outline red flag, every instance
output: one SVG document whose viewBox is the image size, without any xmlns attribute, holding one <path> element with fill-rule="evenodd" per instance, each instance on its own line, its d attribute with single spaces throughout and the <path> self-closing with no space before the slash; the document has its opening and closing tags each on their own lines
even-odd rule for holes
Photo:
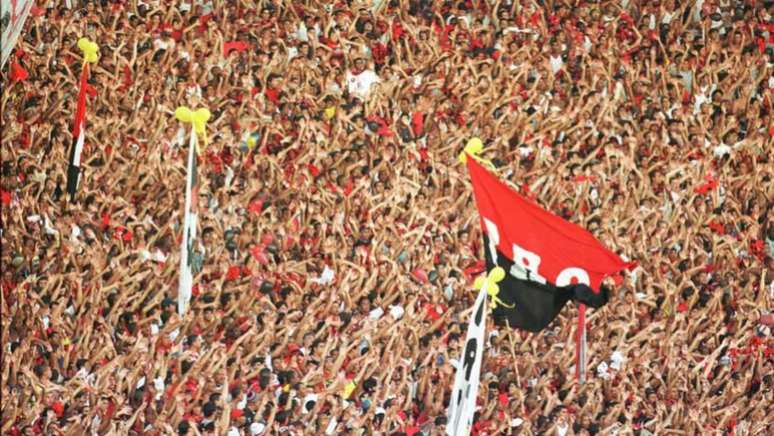
<svg viewBox="0 0 774 436">
<path fill-rule="evenodd" d="M 482 229 L 486 230 L 490 241 L 496 241 L 497 250 L 515 262 L 519 262 L 551 284 L 562 286 L 572 283 L 573 279 L 583 282 L 587 275 L 589 286 L 597 292 L 603 279 L 633 265 L 624 261 L 597 241 L 591 233 L 580 227 L 548 212 L 510 188 L 476 162 L 474 158 L 468 158 L 467 165 L 471 176 L 476 202 L 481 218 Z"/>
</svg>

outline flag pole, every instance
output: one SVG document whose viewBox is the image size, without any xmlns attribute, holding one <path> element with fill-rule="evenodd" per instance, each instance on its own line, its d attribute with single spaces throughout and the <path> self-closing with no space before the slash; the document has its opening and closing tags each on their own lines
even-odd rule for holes
<svg viewBox="0 0 774 436">
<path fill-rule="evenodd" d="M 586 327 L 585 316 L 586 308 L 585 304 L 580 304 L 579 310 L 578 323 L 576 335 L 576 377 L 578 380 L 580 385 L 583 385 L 585 381 L 586 359 Z"/>
<path fill-rule="evenodd" d="M 79 87 L 73 131 L 73 142 L 70 153 L 66 176 L 66 188 L 69 195 L 71 204 L 75 201 L 80 176 L 81 158 L 85 136 L 85 131 L 86 95 L 90 73 L 89 68 L 89 64 L 97 62 L 99 58 L 98 51 L 100 46 L 86 38 L 80 38 L 78 42 L 78 47 L 83 53 L 83 58 L 82 67 L 79 79 Z"/>
<path fill-rule="evenodd" d="M 178 291 L 178 314 L 183 315 L 186 311 L 191 295 L 193 278 L 188 259 L 190 255 L 188 251 L 190 239 L 191 239 L 192 225 L 190 213 L 192 198 L 193 159 L 195 159 L 196 139 L 196 134 L 195 129 L 192 124 L 189 146 L 187 164 L 186 185 L 181 246 L 180 267 L 180 275 Z"/>
</svg>

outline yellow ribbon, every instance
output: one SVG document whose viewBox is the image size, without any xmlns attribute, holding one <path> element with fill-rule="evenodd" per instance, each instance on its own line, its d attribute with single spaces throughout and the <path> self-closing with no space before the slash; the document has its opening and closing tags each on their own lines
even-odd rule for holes
<svg viewBox="0 0 774 436">
<path fill-rule="evenodd" d="M 99 47 L 96 43 L 91 41 L 87 38 L 84 37 L 79 39 L 77 44 L 80 50 L 83 52 L 84 62 L 89 63 L 95 63 L 98 61 L 99 57 L 98 53 Z"/>
<path fill-rule="evenodd" d="M 202 108 L 193 111 L 189 108 L 185 106 L 180 106 L 175 111 L 175 118 L 182 122 L 188 123 L 192 123 L 196 134 L 202 137 L 205 146 L 207 145 L 206 124 L 211 115 L 208 109 Z M 201 153 L 201 149 L 199 148 L 197 142 L 197 152 Z"/>
<path fill-rule="evenodd" d="M 458 158 L 459 162 L 463 164 L 467 164 L 467 155 L 469 155 L 477 161 L 491 170 L 494 170 L 494 165 L 488 160 L 484 159 L 480 156 L 483 152 L 483 144 L 480 138 L 476 137 L 472 137 L 468 142 L 464 149 L 460 154 Z"/>
<path fill-rule="evenodd" d="M 474 288 L 479 290 L 484 286 L 487 293 L 491 298 L 492 309 L 495 309 L 499 304 L 507 308 L 513 308 L 515 305 L 508 305 L 498 297 L 500 289 L 497 283 L 503 280 L 505 276 L 505 270 L 501 267 L 498 266 L 490 271 L 485 279 L 484 277 L 478 277 L 474 283 Z"/>
</svg>

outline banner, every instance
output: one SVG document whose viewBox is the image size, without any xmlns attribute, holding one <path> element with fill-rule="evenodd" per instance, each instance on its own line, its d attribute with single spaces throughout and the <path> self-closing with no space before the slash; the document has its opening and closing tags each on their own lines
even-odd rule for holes
<svg viewBox="0 0 774 436">
<path fill-rule="evenodd" d="M 178 312 L 181 316 L 186 312 L 191 296 L 193 281 L 193 257 L 192 253 L 196 236 L 197 220 L 198 189 L 197 160 L 196 152 L 197 142 L 197 135 L 192 127 L 188 156 L 186 190 L 184 211 L 183 234 L 181 245 L 180 268 L 180 275 L 178 293 Z"/>
<path fill-rule="evenodd" d="M 483 348 L 485 339 L 487 286 L 482 286 L 476 300 L 472 311 L 462 355 L 458 365 L 448 411 L 448 420 L 446 430 L 446 436 L 467 436 L 470 431 L 476 408 L 476 403 L 482 362 Z"/>
<path fill-rule="evenodd" d="M 0 68 L 3 67 L 11 52 L 23 28 L 24 23 L 31 9 L 34 4 L 34 0 L 0 0 L 0 28 L 2 29 L 1 36 L 1 53 Z"/>
</svg>

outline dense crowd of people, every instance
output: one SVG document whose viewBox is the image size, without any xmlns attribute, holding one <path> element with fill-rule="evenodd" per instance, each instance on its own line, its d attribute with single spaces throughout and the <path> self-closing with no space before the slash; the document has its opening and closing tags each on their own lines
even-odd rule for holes
<svg viewBox="0 0 774 436">
<path fill-rule="evenodd" d="M 774 435 L 774 304 L 774 77 L 774 5 L 756 0 L 575 1 L 389 0 L 328 2 L 212 0 L 187 1 L 38 1 L 2 77 L 2 434 L 256 435 L 261 434 L 442 434 L 454 374 L 475 292 L 470 287 L 483 259 L 481 229 L 467 174 L 456 158 L 470 137 L 480 137 L 498 175 L 541 206 L 582 226 L 638 268 L 615 279 L 610 303 L 588 318 L 588 380 L 580 386 L 573 375 L 576 307 L 568 307 L 546 332 L 532 334 L 489 326 L 474 434 L 685 434 Z M 208 143 L 198 158 L 199 189 L 195 287 L 188 312 L 178 316 L 176 302 L 189 127 L 177 122 L 171 114 L 180 105 L 209 108 Z M 64 189 L 81 60 L 76 42 L 86 36 L 100 45 L 100 60 L 91 69 L 83 173 L 77 198 L 71 203 Z"/>
</svg>

